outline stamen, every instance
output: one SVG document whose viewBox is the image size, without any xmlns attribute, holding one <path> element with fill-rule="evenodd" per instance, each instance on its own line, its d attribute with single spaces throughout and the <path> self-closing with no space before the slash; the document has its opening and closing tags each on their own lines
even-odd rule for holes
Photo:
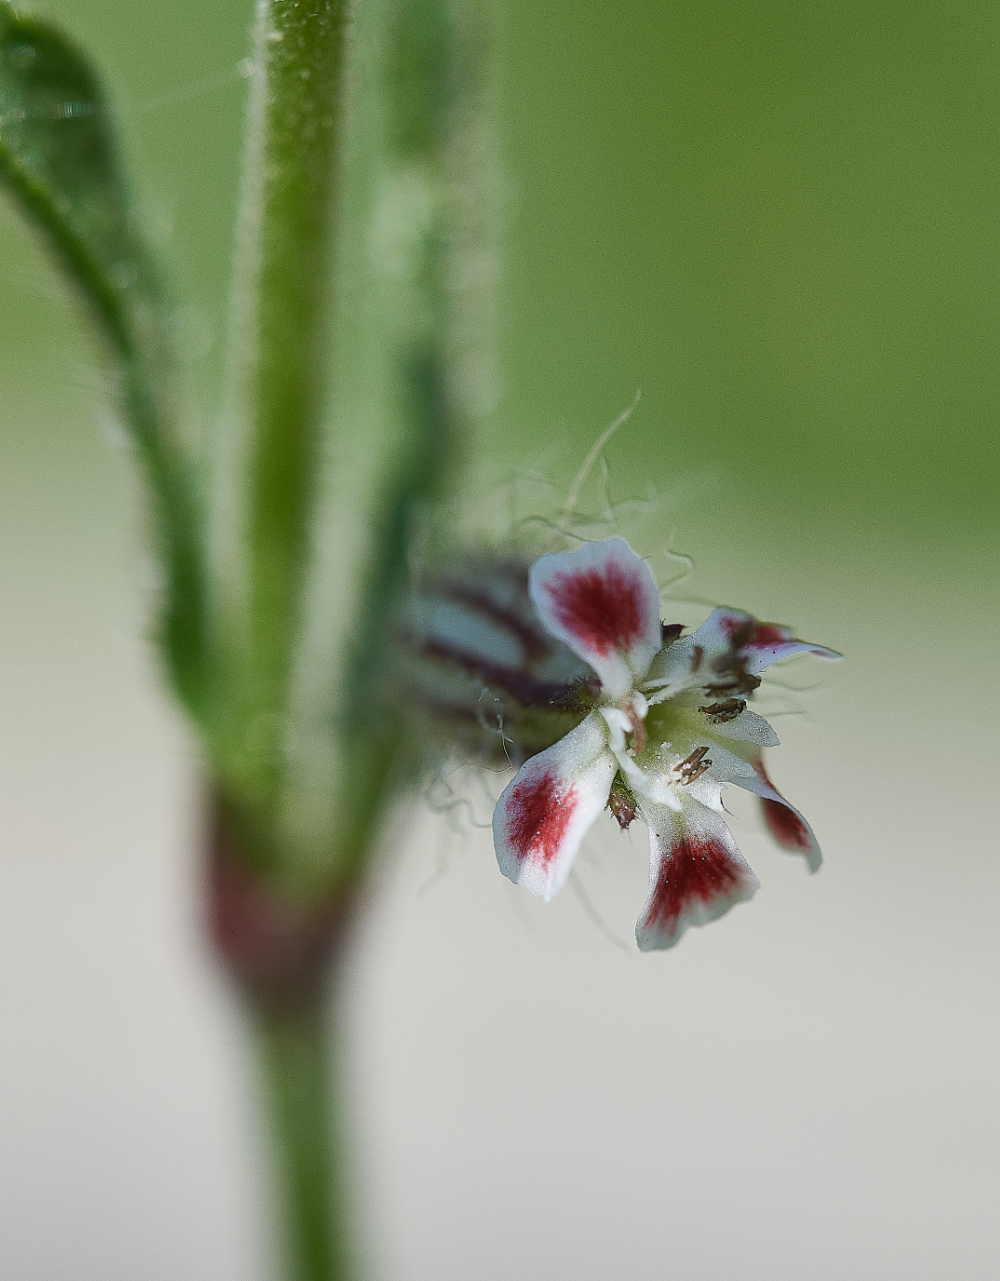
<svg viewBox="0 0 1000 1281">
<path fill-rule="evenodd" d="M 727 700 L 705 705 L 698 708 L 698 711 L 706 715 L 712 723 L 719 724 L 733 720 L 746 709 L 746 699 L 732 698 Z"/>
<path fill-rule="evenodd" d="M 746 647 L 753 638 L 757 622 L 750 617 L 734 628 L 729 634 L 730 642 L 732 650 L 737 651 Z"/>
<path fill-rule="evenodd" d="M 751 618 L 732 629 L 729 634 L 731 649 L 713 658 L 711 669 L 724 679 L 705 686 L 708 695 L 751 694 L 761 685 L 761 678 L 747 671 L 748 654 L 743 652 L 754 636 L 755 622 Z"/>
<path fill-rule="evenodd" d="M 746 671 L 742 661 L 735 661 L 732 667 L 732 676 L 727 680 L 705 685 L 705 692 L 710 696 L 740 694 L 751 694 L 762 684 L 762 678 Z"/>
<path fill-rule="evenodd" d="M 708 746 L 701 746 L 693 751 L 674 768 L 682 784 L 689 785 L 704 774 L 711 767 L 712 761 L 706 758 L 709 750 Z"/>
</svg>

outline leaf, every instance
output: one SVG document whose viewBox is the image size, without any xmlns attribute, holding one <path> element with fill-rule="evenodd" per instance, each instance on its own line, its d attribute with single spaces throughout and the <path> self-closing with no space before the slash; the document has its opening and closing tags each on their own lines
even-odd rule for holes
<svg viewBox="0 0 1000 1281">
<path fill-rule="evenodd" d="M 27 216 L 44 235 L 107 342 L 118 374 L 121 403 L 152 493 L 154 519 L 166 571 L 162 638 L 174 679 L 189 704 L 195 705 L 204 661 L 204 567 L 194 483 L 176 425 L 169 314 L 152 257 L 137 223 L 122 168 L 110 107 L 88 59 L 57 28 L 46 22 L 21 16 L 0 0 L 0 176 Z"/>
</svg>

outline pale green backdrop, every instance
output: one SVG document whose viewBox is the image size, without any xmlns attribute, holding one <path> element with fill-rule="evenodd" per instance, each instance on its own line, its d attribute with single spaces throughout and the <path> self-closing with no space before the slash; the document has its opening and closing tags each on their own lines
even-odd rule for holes
<svg viewBox="0 0 1000 1281">
<path fill-rule="evenodd" d="M 543 5 L 502 3 L 503 139 L 507 161 L 509 226 L 504 350 L 509 395 L 493 426 L 491 448 L 506 457 L 533 455 L 541 438 L 564 433 L 580 451 L 642 386 L 645 404 L 612 456 L 618 471 L 669 479 L 688 469 L 716 468 L 729 484 L 729 500 L 828 537 L 850 531 L 912 548 L 927 536 L 981 543 L 995 525 L 997 375 L 995 358 L 1000 276 L 995 213 L 1000 193 L 1000 12 L 986 3 L 709 4 Z M 125 108 L 128 140 L 145 202 L 160 228 L 203 339 L 216 352 L 229 260 L 243 90 L 236 64 L 247 54 L 247 4 L 224 0 L 209 4 L 64 0 L 48 8 L 92 47 Z M 25 371 L 50 315 L 5 255 L 6 351 Z"/>
<path fill-rule="evenodd" d="M 450 842 L 428 821 L 409 843 L 394 834 L 348 984 L 360 1193 L 375 1269 L 390 1281 L 598 1281 L 634 1275 L 704 1281 L 992 1281 L 998 1273 L 998 1111 L 997 569 L 1000 391 L 1000 9 L 959 0 L 594 5 L 511 0 L 500 6 L 507 221 L 502 348 L 506 396 L 484 427 L 469 489 L 479 495 L 503 472 L 534 469 L 564 488 L 596 435 L 642 388 L 640 408 L 608 449 L 613 498 L 642 498 L 653 481 L 665 495 L 647 553 L 671 542 L 697 564 L 686 593 L 751 609 L 847 653 L 842 670 L 795 669 L 772 703 L 784 743 L 774 776 L 814 822 L 828 861 L 816 879 L 766 845 L 749 811 L 736 817 L 738 842 L 764 882 L 757 899 L 663 957 L 621 954 L 570 894 L 545 909 L 501 882 L 487 840 L 467 823 Z M 267 1235 L 237 1020 L 196 941 L 197 765 L 184 728 L 162 698 L 143 634 L 148 588 L 137 499 L 89 358 L 38 255 L 6 216 L 0 228 L 0 1186 L 6 1207 L 0 1273 L 24 1280 L 262 1281 Z M 207 404 L 216 385 L 236 183 L 249 2 L 65 0 L 50 8 L 93 48 L 120 98 L 141 190 L 178 277 Z M 590 841 L 580 877 L 609 930 L 627 940 L 644 887 L 642 837 L 621 843 L 609 826 Z"/>
</svg>

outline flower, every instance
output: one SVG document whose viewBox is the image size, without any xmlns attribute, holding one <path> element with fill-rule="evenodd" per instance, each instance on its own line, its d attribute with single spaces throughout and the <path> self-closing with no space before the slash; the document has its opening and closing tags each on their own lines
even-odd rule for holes
<svg viewBox="0 0 1000 1281">
<path fill-rule="evenodd" d="M 811 872 L 821 864 L 820 849 L 806 820 L 773 786 L 763 764 L 763 749 L 779 743 L 769 723 L 746 706 L 761 681 L 760 673 L 775 662 L 804 651 L 835 660 L 836 652 L 795 639 L 789 630 L 733 609 L 718 608 L 690 635 L 660 622 L 658 589 L 650 569 L 622 537 L 615 537 L 543 556 L 529 570 L 529 592 L 543 626 L 592 668 L 601 683 L 592 710 L 565 736 L 525 762 L 499 798 L 492 822 L 499 867 L 511 880 L 548 901 L 564 884 L 586 833 L 606 805 L 625 829 L 638 813 L 650 829 L 649 892 L 635 931 L 641 951 L 673 947 L 689 925 L 702 925 L 751 897 L 760 883 L 739 852 L 723 817 L 722 788 L 731 783 L 760 796 L 769 831 L 781 847 L 804 855 Z"/>
</svg>

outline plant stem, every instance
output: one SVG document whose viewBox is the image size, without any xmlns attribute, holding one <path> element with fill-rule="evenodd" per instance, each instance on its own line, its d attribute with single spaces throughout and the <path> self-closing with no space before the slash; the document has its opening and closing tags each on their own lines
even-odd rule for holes
<svg viewBox="0 0 1000 1281">
<path fill-rule="evenodd" d="M 287 1247 L 285 1281 L 346 1281 L 352 1274 L 342 1155 L 343 1141 L 342 1127 L 336 1125 L 335 1078 L 331 1040 L 321 984 L 291 1003 L 255 1002 L 254 1025 L 279 1185 Z"/>
<path fill-rule="evenodd" d="M 236 729 L 242 738 L 251 727 L 256 747 L 246 764 L 248 790 L 266 810 L 280 788 L 283 725 L 300 622 L 319 427 L 326 400 L 338 188 L 340 124 L 346 0 L 259 0 L 256 51 L 257 76 L 251 102 L 235 297 L 232 411 L 245 444 L 240 540 L 243 578 L 235 619 L 239 654 L 233 699 L 238 709 Z"/>
</svg>

